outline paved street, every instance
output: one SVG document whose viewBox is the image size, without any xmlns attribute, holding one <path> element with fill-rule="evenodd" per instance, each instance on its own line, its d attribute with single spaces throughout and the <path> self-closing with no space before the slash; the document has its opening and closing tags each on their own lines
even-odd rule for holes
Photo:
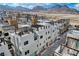
<svg viewBox="0 0 79 59">
<path fill-rule="evenodd" d="M 55 43 L 54 43 L 41 54 L 44 56 L 51 56 L 52 53 L 57 49 L 60 44 L 65 43 L 66 39 L 65 38 L 66 33 L 60 36 L 61 39 L 56 41 Z"/>
</svg>

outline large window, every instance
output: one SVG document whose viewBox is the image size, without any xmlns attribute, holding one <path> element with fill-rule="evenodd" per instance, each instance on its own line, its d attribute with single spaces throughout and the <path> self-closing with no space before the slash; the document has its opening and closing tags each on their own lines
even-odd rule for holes
<svg viewBox="0 0 79 59">
<path fill-rule="evenodd" d="M 25 40 L 24 45 L 27 45 L 28 43 L 28 41 L 26 41 Z"/>
<path fill-rule="evenodd" d="M 2 35 L 2 31 L 0 31 L 0 37 Z"/>
<path fill-rule="evenodd" d="M 4 56 L 4 52 L 2 52 L 1 54 L 0 52 L 0 56 Z"/>
<path fill-rule="evenodd" d="M 4 33 L 4 36 L 9 36 L 9 33 Z"/>
<path fill-rule="evenodd" d="M 25 53 L 25 55 L 29 54 L 29 50 L 28 49 Z"/>
</svg>

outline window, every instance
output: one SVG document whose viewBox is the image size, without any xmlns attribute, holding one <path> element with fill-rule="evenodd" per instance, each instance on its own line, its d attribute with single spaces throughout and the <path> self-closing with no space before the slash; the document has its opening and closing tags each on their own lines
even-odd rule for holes
<svg viewBox="0 0 79 59">
<path fill-rule="evenodd" d="M 38 43 L 37 46 L 38 48 Z"/>
<path fill-rule="evenodd" d="M 51 41 L 52 43 L 52 40 Z"/>
<path fill-rule="evenodd" d="M 28 41 L 26 41 L 25 40 L 24 45 L 27 45 L 28 43 Z"/>
<path fill-rule="evenodd" d="M 25 53 L 26 56 L 29 52 L 29 51 L 28 49 Z"/>
<path fill-rule="evenodd" d="M 37 31 L 39 31 L 39 28 L 37 28 Z"/>
<path fill-rule="evenodd" d="M 52 38 L 50 37 L 49 35 L 48 39 Z"/>
<path fill-rule="evenodd" d="M 9 33 L 4 33 L 4 36 L 9 36 Z"/>
<path fill-rule="evenodd" d="M 44 36 L 40 36 L 40 39 L 44 38 L 42 37 Z"/>
<path fill-rule="evenodd" d="M 40 45 L 41 47 L 41 42 Z"/>
<path fill-rule="evenodd" d="M 50 26 L 47 27 L 50 28 Z"/>
<path fill-rule="evenodd" d="M 8 39 L 11 39 L 11 37 L 8 37 Z"/>
<path fill-rule="evenodd" d="M 45 50 L 45 46 L 41 47 L 44 49 L 42 50 Z"/>
<path fill-rule="evenodd" d="M 1 43 L 0 45 L 1 47 Z"/>
<path fill-rule="evenodd" d="M 41 28 L 42 30 L 42 27 Z"/>
<path fill-rule="evenodd" d="M 29 50 L 27 50 L 27 53 L 29 53 Z"/>
<path fill-rule="evenodd" d="M 47 31 L 46 34 L 47 36 Z"/>
<path fill-rule="evenodd" d="M 46 28 L 47 30 L 47 25 Z"/>
<path fill-rule="evenodd" d="M 37 37 L 35 37 L 34 40 L 37 40 Z"/>
<path fill-rule="evenodd" d="M 4 38 L 0 38 L 0 43 L 3 43 L 1 42 L 5 39 Z"/>
<path fill-rule="evenodd" d="M 35 51 L 35 56 L 37 56 L 37 51 Z"/>
<path fill-rule="evenodd" d="M 0 52 L 0 56 L 4 56 L 4 52 L 2 52 L 1 54 Z"/>
<path fill-rule="evenodd" d="M 53 31 L 54 33 L 54 30 Z"/>
<path fill-rule="evenodd" d="M 10 50 L 12 48 L 11 44 L 9 44 L 8 47 Z"/>
<path fill-rule="evenodd" d="M 44 28 L 45 30 L 45 25 Z"/>
<path fill-rule="evenodd" d="M 48 42 L 47 41 L 46 46 L 48 46 Z"/>
<path fill-rule="evenodd" d="M 49 31 L 48 32 L 49 34 Z"/>
<path fill-rule="evenodd" d="M 45 41 L 44 42 L 45 44 Z"/>
<path fill-rule="evenodd" d="M 25 55 L 27 55 L 27 52 L 25 52 Z"/>
</svg>

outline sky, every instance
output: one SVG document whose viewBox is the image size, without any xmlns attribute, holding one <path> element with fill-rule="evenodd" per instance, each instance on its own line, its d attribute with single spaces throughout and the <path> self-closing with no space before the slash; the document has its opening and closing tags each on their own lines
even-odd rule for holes
<svg viewBox="0 0 79 59">
<path fill-rule="evenodd" d="M 28 8 L 30 8 L 30 9 L 36 6 L 45 6 L 49 7 L 53 6 L 57 4 L 62 5 L 66 5 L 71 8 L 73 8 L 79 10 L 79 4 L 77 3 L 0 3 L 1 5 L 5 5 L 14 6 L 12 7 L 20 6 Z"/>
</svg>

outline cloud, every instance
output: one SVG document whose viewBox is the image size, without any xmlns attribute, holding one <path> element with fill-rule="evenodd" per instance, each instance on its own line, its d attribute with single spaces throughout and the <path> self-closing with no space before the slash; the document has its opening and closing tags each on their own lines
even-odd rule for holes
<svg viewBox="0 0 79 59">
<path fill-rule="evenodd" d="M 7 5 L 17 7 L 15 6 L 20 6 L 28 8 L 32 8 L 36 6 L 45 6 L 49 4 L 45 3 L 4 3 L 1 5 Z"/>
<path fill-rule="evenodd" d="M 75 8 L 75 9 L 79 10 L 79 4 L 69 3 L 1 3 L 3 4 L 0 3 L 2 5 L 7 5 L 15 7 L 17 6 L 21 6 L 26 8 L 30 8 L 31 9 L 36 6 L 42 6 L 46 8 L 48 8 L 52 7 L 56 5 L 62 5 L 60 6 L 66 5 L 71 8 Z M 74 5 L 75 5 L 75 6 L 74 7 Z"/>
<path fill-rule="evenodd" d="M 79 10 L 79 4 L 76 4 L 74 8 L 78 10 Z"/>
<path fill-rule="evenodd" d="M 29 8 L 32 8 L 36 6 L 46 6 L 48 4 L 42 3 L 19 3 L 18 5 Z"/>
</svg>

